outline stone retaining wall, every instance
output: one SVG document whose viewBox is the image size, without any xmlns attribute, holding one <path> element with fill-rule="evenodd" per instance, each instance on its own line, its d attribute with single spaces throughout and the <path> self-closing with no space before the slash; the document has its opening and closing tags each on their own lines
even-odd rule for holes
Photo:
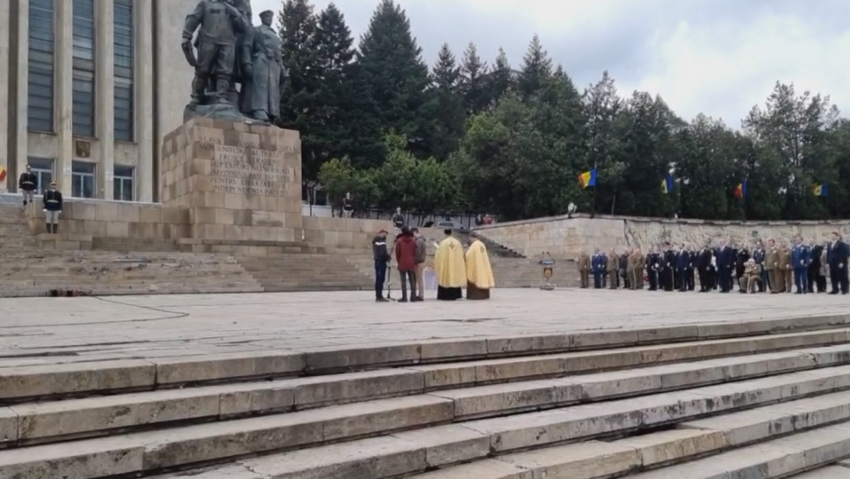
<svg viewBox="0 0 850 479">
<path fill-rule="evenodd" d="M 158 204 L 95 200 L 84 200 L 74 199 L 65 201 L 60 219 L 60 232 L 64 234 L 73 234 L 88 235 L 93 237 L 114 239 L 133 238 L 141 240 L 168 239 L 173 240 L 190 236 L 189 210 L 184 208 L 168 208 Z M 29 215 L 29 224 L 35 234 L 44 232 L 44 214 L 41 209 L 32 209 Z"/>
<path fill-rule="evenodd" d="M 160 204 L 80 199 L 66 199 L 60 221 L 60 233 L 64 235 L 83 235 L 102 240 L 121 240 L 126 243 L 187 240 L 193 238 L 190 220 L 190 209 L 164 206 Z M 295 237 L 285 241 L 304 242 L 312 247 L 323 248 L 330 252 L 371 252 L 371 242 L 377 231 L 385 229 L 393 234 L 393 224 L 387 220 L 304 216 L 302 220 L 303 230 L 298 230 Z M 45 232 L 44 215 L 41 209 L 32 209 L 28 215 L 29 224 L 34 234 L 39 235 Z M 422 233 L 428 238 L 437 241 L 444 235 L 441 229 L 422 229 Z M 226 238 L 235 241 L 241 238 Z"/>
<path fill-rule="evenodd" d="M 645 249 L 666 241 L 697 246 L 703 245 L 707 240 L 722 237 L 735 242 L 753 243 L 758 239 L 791 240 L 799 234 L 808 240 L 826 241 L 832 231 L 837 231 L 846 237 L 850 237 L 850 221 L 822 222 L 811 221 L 789 222 L 735 222 L 692 220 L 670 220 L 647 218 L 600 216 L 594 218 L 579 214 L 570 218 L 563 216 L 504 223 L 477 228 L 478 232 L 489 239 L 529 257 L 539 256 L 547 252 L 557 258 L 573 258 L 582 251 L 591 251 L 595 248 L 607 251 L 613 248 L 621 250 L 627 247 L 637 247 Z"/>
</svg>

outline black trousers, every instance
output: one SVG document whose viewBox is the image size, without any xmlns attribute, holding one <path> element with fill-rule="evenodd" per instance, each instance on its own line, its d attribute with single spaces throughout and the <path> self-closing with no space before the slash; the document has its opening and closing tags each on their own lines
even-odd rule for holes
<svg viewBox="0 0 850 479">
<path fill-rule="evenodd" d="M 830 272 L 832 287 L 832 292 L 841 292 L 845 294 L 848 292 L 848 278 L 846 266 L 840 269 L 837 265 L 830 267 Z"/>
</svg>

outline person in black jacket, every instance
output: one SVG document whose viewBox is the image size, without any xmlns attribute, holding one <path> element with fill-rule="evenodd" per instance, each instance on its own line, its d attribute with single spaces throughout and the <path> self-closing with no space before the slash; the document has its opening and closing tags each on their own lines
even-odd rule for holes
<svg viewBox="0 0 850 479">
<path fill-rule="evenodd" d="M 831 276 L 832 290 L 829 294 L 848 293 L 848 283 L 847 262 L 850 255 L 850 249 L 847 244 L 842 239 L 838 232 L 832 232 L 832 239 L 827 248 L 827 259 Z"/>
<path fill-rule="evenodd" d="M 808 292 L 812 293 L 816 292 L 821 293 L 826 291 L 826 278 L 821 275 L 822 264 L 821 257 L 825 248 L 814 240 L 810 240 L 810 260 L 807 271 L 808 275 Z"/>
<path fill-rule="evenodd" d="M 58 229 L 59 215 L 61 214 L 63 206 L 63 198 L 61 193 L 56 188 L 56 183 L 52 182 L 50 185 L 50 189 L 43 194 L 43 208 L 46 220 L 47 233 L 58 234 Z"/>
<path fill-rule="evenodd" d="M 713 255 L 713 251 L 706 245 L 699 254 L 696 262 L 698 275 L 700 284 L 700 292 L 709 292 L 712 288 L 712 280 L 710 271 Z"/>
<path fill-rule="evenodd" d="M 38 187 L 38 178 L 36 174 L 32 173 L 30 164 L 26 166 L 26 171 L 20 175 L 18 186 L 22 193 L 23 197 L 23 205 L 25 209 L 28 204 L 34 203 L 34 195 Z"/>
<path fill-rule="evenodd" d="M 382 229 L 378 233 L 372 242 L 373 256 L 375 268 L 375 293 L 377 302 L 387 302 L 388 300 L 383 297 L 383 292 L 387 271 L 389 261 L 391 257 L 387 247 L 387 231 Z"/>
</svg>

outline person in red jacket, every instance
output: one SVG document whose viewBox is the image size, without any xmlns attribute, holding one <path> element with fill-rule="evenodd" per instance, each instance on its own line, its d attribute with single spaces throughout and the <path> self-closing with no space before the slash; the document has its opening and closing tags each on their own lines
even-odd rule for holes
<svg viewBox="0 0 850 479">
<path fill-rule="evenodd" d="M 419 300 L 416 294 L 416 281 L 415 277 L 416 263 L 416 242 L 414 236 L 407 226 L 403 226 L 400 233 L 397 238 L 394 250 L 397 266 L 400 276 L 402 297 L 399 302 L 408 302 L 407 287 L 408 281 L 410 285 L 410 294 L 411 302 L 415 302 Z"/>
</svg>

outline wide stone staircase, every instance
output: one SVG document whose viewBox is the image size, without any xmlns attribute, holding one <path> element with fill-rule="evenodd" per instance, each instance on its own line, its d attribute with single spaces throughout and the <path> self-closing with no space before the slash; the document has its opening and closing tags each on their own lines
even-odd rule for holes
<svg viewBox="0 0 850 479">
<path fill-rule="evenodd" d="M 49 241 L 56 247 L 47 247 L 32 234 L 25 215 L 14 196 L 0 194 L 0 297 L 10 297 L 76 294 L 94 295 L 313 291 L 371 290 L 374 282 L 374 267 L 369 246 L 343 252 L 322 252 L 315 248 L 286 247 L 288 252 L 257 256 L 218 252 L 192 252 L 191 246 L 176 240 L 155 241 L 136 238 L 89 238 L 90 249 L 79 249 L 79 242 L 57 239 Z M 496 246 L 488 246 L 498 288 L 537 287 L 543 283 L 542 269 L 534 260 L 503 252 Z M 554 282 L 560 286 L 574 286 L 574 275 L 564 274 L 567 268 L 557 267 Z M 394 273 L 393 284 L 398 288 L 398 278 Z M 429 246 L 432 256 L 435 249 L 431 240 Z"/>
<path fill-rule="evenodd" d="M 52 358 L 57 363 L 0 367 L 0 479 L 75 479 L 145 477 L 172 479 L 595 479 L 618 477 L 645 479 L 843 478 L 850 470 L 838 463 L 850 456 L 850 316 L 840 316 L 678 326 L 636 330 L 594 331 L 557 335 L 472 338 L 337 350 L 330 348 L 292 352 L 269 350 L 213 356 L 147 357 L 117 361 L 94 360 L 99 352 L 73 351 Z M 4 365 L 18 357 L 24 365 L 29 355 L 23 351 L 4 354 Z"/>
<path fill-rule="evenodd" d="M 239 262 L 263 287 L 266 292 L 321 291 L 331 291 L 372 289 L 374 282 L 374 272 L 370 270 L 362 270 L 350 263 L 344 255 L 311 253 L 285 254 L 262 257 L 240 257 Z"/>
<path fill-rule="evenodd" d="M 43 248 L 32 234 L 26 221 L 25 215 L 18 205 L 0 201 L 0 297 L 41 296 L 45 295 L 88 294 L 96 295 L 261 292 L 262 288 L 232 256 L 218 254 L 199 254 L 163 251 L 136 251 L 138 245 L 119 251 L 100 250 L 78 251 Z"/>
</svg>

